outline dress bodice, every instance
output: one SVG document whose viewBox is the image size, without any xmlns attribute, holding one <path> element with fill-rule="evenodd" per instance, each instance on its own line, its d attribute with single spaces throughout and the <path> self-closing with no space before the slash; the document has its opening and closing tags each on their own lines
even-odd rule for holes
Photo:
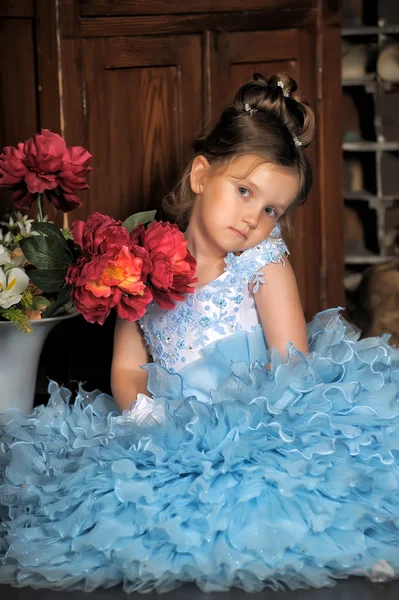
<svg viewBox="0 0 399 600">
<path fill-rule="evenodd" d="M 253 295 L 264 280 L 261 270 L 267 263 L 284 261 L 284 255 L 289 252 L 281 236 L 280 227 L 276 225 L 269 237 L 258 245 L 243 252 L 238 256 L 229 252 L 225 259 L 226 265 L 224 271 L 218 278 L 188 294 L 170 310 L 163 310 L 154 301 L 149 305 L 145 315 L 139 320 L 148 349 L 154 361 L 172 372 L 178 372 L 187 364 L 201 357 L 202 349 L 217 340 L 241 330 L 249 331 L 254 330 L 259 321 Z M 249 287 L 249 283 L 253 283 L 253 293 Z"/>
</svg>

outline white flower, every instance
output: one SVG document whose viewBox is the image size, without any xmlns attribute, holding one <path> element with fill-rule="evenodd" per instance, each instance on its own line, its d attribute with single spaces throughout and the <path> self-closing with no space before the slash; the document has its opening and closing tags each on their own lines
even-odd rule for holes
<svg viewBox="0 0 399 600">
<path fill-rule="evenodd" d="M 9 229 L 9 234 L 13 237 L 20 235 L 24 238 L 28 237 L 32 235 L 41 235 L 36 231 L 32 231 L 32 224 L 36 220 L 29 218 L 27 214 L 23 214 L 19 211 L 15 211 L 8 217 L 8 221 L 0 221 L 0 226 L 4 226 Z M 48 217 L 47 215 L 43 218 L 43 222 L 47 222 Z M 39 215 L 36 219 L 39 220 Z"/>
<path fill-rule="evenodd" d="M 48 215 L 44 215 L 41 221 L 42 222 L 48 222 Z M 36 219 L 38 221 L 40 221 L 40 216 L 38 213 Z M 49 222 L 51 222 L 50 220 Z"/>
<path fill-rule="evenodd" d="M 16 222 L 15 224 L 19 229 L 20 234 L 25 238 L 33 235 L 40 235 L 38 231 L 31 231 L 32 225 L 35 221 L 34 219 L 30 219 L 26 214 L 22 215 L 18 210 L 15 214 L 16 218 Z M 47 215 L 43 218 L 43 222 L 47 222 L 48 217 Z M 39 216 L 38 214 L 37 219 L 38 222 L 40 220 Z"/>
<path fill-rule="evenodd" d="M 18 227 L 19 225 L 20 232 L 23 237 L 27 237 L 30 234 L 31 230 L 31 226 L 32 220 L 28 220 L 28 218 L 26 221 L 18 222 Z"/>
<path fill-rule="evenodd" d="M 14 267 L 22 267 L 26 264 L 26 259 L 22 252 L 18 249 L 11 252 L 6 248 L 0 244 L 0 265 L 5 265 L 4 270 Z"/>
<path fill-rule="evenodd" d="M 29 278 L 23 269 L 17 268 L 11 268 L 4 271 L 0 266 L 0 307 L 7 309 L 11 306 L 20 302 L 23 292 L 27 289 L 29 282 Z"/>
<path fill-rule="evenodd" d="M 10 215 L 8 222 L 6 221 L 0 221 L 0 225 L 7 226 L 9 228 L 15 227 L 14 226 L 14 219 Z"/>
<path fill-rule="evenodd" d="M 4 246 L 0 244 L 0 265 L 10 264 L 11 262 L 11 257 L 10 253 Z"/>
<path fill-rule="evenodd" d="M 7 246 L 11 243 L 12 239 L 12 235 L 10 231 L 8 231 L 4 236 L 3 231 L 0 227 L 0 245 Z"/>
</svg>

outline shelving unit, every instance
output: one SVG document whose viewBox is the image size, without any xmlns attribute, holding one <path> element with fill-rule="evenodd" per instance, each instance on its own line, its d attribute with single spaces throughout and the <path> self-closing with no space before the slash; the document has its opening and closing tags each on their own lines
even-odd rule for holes
<svg viewBox="0 0 399 600">
<path fill-rule="evenodd" d="M 343 151 L 362 152 L 368 152 L 372 151 L 377 153 L 384 151 L 394 151 L 399 152 L 399 142 L 391 142 L 381 141 L 377 142 L 366 141 L 362 142 L 351 142 L 343 143 Z"/>
<path fill-rule="evenodd" d="M 382 24 L 379 26 L 370 26 L 348 27 L 344 27 L 342 30 L 342 36 L 347 37 L 349 36 L 352 37 L 356 36 L 377 35 L 383 36 L 399 34 L 399 25 L 386 26 Z"/>
<path fill-rule="evenodd" d="M 375 91 L 377 83 L 376 82 L 373 74 L 372 76 L 368 78 L 366 77 L 361 79 L 355 80 L 342 80 L 342 86 L 345 87 L 365 87 L 366 89 L 369 93 L 373 93 Z"/>
<path fill-rule="evenodd" d="M 393 141 L 387 140 L 383 126 L 383 105 L 384 95 L 399 88 L 399 84 L 393 84 L 382 80 L 375 67 L 375 72 L 367 73 L 359 79 L 342 79 L 342 85 L 344 94 L 358 94 L 363 87 L 365 95 L 372 95 L 374 114 L 369 118 L 373 119 L 375 140 L 343 141 L 343 151 L 344 161 L 353 158 L 364 161 L 366 153 L 374 153 L 374 160 L 367 155 L 369 168 L 367 173 L 369 184 L 364 190 L 358 191 L 343 189 L 343 199 L 345 204 L 354 208 L 365 204 L 368 208 L 375 212 L 375 233 L 378 250 L 372 251 L 366 247 L 362 249 L 357 248 L 355 252 L 346 249 L 345 260 L 346 271 L 345 284 L 347 289 L 351 291 L 361 278 L 361 271 L 371 265 L 382 264 L 399 257 L 393 247 L 392 240 L 394 236 L 391 229 L 392 223 L 388 211 L 396 208 L 399 212 L 399 138 Z M 399 24 L 386 25 L 382 20 L 375 26 L 343 27 L 342 32 L 342 38 L 353 43 L 368 43 L 377 57 L 390 40 L 399 42 Z M 384 179 L 383 166 L 384 157 L 390 153 L 398 157 L 398 180 L 397 189 L 391 190 L 388 194 Z M 374 182 L 370 185 L 371 174 L 374 173 Z M 355 266 L 355 272 L 351 269 Z"/>
</svg>

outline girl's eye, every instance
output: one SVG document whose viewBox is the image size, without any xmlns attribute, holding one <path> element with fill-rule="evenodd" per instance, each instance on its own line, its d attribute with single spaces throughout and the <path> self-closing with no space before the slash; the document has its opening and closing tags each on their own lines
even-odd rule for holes
<svg viewBox="0 0 399 600">
<path fill-rule="evenodd" d="M 239 186 L 238 189 L 240 195 L 246 198 L 248 198 L 250 195 L 250 190 L 242 186 Z"/>
<path fill-rule="evenodd" d="M 271 207 L 267 207 L 266 206 L 265 211 L 270 217 L 276 218 L 278 216 L 276 210 Z"/>
</svg>

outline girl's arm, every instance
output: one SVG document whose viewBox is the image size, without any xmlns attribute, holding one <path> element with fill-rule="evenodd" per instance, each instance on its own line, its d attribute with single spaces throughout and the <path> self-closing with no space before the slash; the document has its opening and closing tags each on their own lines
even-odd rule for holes
<svg viewBox="0 0 399 600">
<path fill-rule="evenodd" d="M 111 373 L 111 386 L 113 395 L 121 411 L 125 409 L 129 409 L 132 401 L 135 401 L 139 393 L 148 394 L 147 386 L 148 378 L 147 371 L 140 368 L 141 365 L 147 364 L 150 360 L 141 331 L 137 322 L 131 322 L 118 317 L 115 325 L 113 355 Z"/>
<path fill-rule="evenodd" d="M 297 349 L 306 354 L 308 349 L 306 325 L 294 272 L 291 265 L 285 256 L 285 267 L 281 262 L 268 264 L 261 269 L 264 275 L 265 283 L 259 285 L 254 297 L 262 325 L 268 348 L 276 348 L 282 356 L 286 356 L 285 343 L 292 342 Z"/>
</svg>

